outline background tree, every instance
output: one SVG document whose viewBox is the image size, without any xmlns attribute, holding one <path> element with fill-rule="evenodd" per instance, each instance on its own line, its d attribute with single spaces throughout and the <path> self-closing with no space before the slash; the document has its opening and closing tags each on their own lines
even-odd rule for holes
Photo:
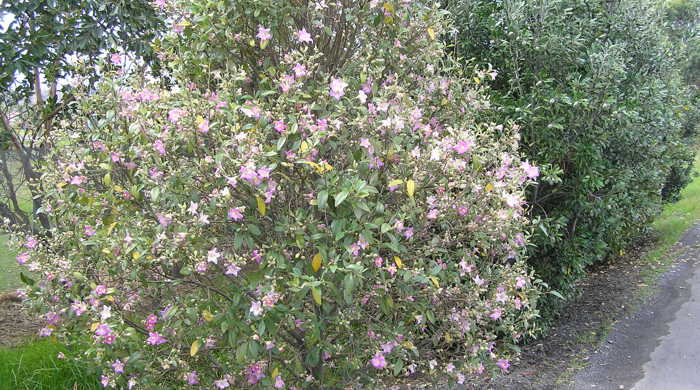
<svg viewBox="0 0 700 390">
<path fill-rule="evenodd" d="M 692 147 L 697 123 L 687 120 L 694 110 L 681 75 L 685 62 L 685 50 L 673 42 L 668 32 L 693 27 L 685 8 L 670 26 L 662 7 L 655 1 L 511 0 L 497 1 L 462 0 L 450 2 L 449 8 L 455 13 L 459 30 L 454 43 L 458 54 L 479 64 L 492 64 L 500 73 L 493 85 L 494 98 L 499 106 L 498 120 L 511 119 L 523 126 L 524 154 L 542 168 L 543 178 L 529 193 L 530 215 L 538 221 L 529 260 L 541 277 L 557 290 L 570 295 L 577 279 L 584 275 L 588 265 L 605 260 L 611 253 L 616 253 L 643 230 L 665 200 L 673 200 L 688 182 L 694 151 Z"/>
<path fill-rule="evenodd" d="M 46 141 L 57 120 L 67 113 L 73 100 L 70 78 L 91 85 L 101 77 L 102 69 L 99 65 L 107 54 L 116 54 L 111 59 L 114 66 L 124 66 L 127 53 L 134 64 L 138 59 L 158 71 L 156 57 L 150 46 L 152 41 L 164 27 L 163 21 L 152 4 L 141 0 L 104 1 L 96 0 L 67 0 L 57 1 L 35 0 L 4 1 L 0 7 L 0 15 L 7 24 L 0 36 L 0 109 L 0 127 L 2 131 L 3 151 L 1 156 L 3 189 L 0 215 L 31 228 L 32 213 L 40 210 L 42 197 L 36 168 L 48 146 Z M 26 181 L 32 201 L 31 210 L 22 206 L 17 193 Z M 37 213 L 38 218 L 44 228 L 48 228 L 48 220 L 44 213 Z"/>
</svg>

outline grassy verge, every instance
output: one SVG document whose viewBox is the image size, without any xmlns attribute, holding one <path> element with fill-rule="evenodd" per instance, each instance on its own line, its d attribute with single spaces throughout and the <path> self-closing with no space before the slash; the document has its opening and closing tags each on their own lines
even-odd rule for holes
<svg viewBox="0 0 700 390">
<path fill-rule="evenodd" d="M 21 286 L 22 284 L 19 278 L 19 274 L 21 270 L 21 266 L 17 262 L 15 258 L 16 254 L 7 247 L 7 235 L 0 235 L 0 293 L 11 290 L 13 290 Z"/>
<path fill-rule="evenodd" d="M 96 375 L 89 375 L 86 367 L 68 359 L 60 359 L 56 356 L 60 353 L 68 354 L 65 348 L 58 344 L 52 343 L 48 338 L 33 343 L 10 349 L 0 349 L 0 390 L 57 390 L 61 389 L 72 390 L 89 390 L 102 388 Z"/>
<path fill-rule="evenodd" d="M 640 271 L 640 277 L 643 283 L 650 287 L 642 289 L 641 293 L 642 297 L 647 296 L 653 293 L 652 285 L 660 275 L 666 271 L 669 265 L 673 263 L 678 252 L 673 250 L 673 246 L 680 240 L 683 235 L 696 221 L 700 220 L 700 177 L 696 177 L 681 193 L 681 199 L 677 202 L 665 206 L 663 212 L 654 222 L 652 227 L 658 236 L 658 242 L 654 249 L 648 252 L 643 259 L 644 263 L 649 266 Z M 693 170 L 696 174 L 700 171 L 700 153 L 696 158 Z"/>
</svg>

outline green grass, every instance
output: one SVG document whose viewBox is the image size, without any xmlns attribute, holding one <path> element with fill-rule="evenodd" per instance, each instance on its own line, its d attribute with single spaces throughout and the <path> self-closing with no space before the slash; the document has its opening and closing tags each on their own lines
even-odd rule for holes
<svg viewBox="0 0 700 390">
<path fill-rule="evenodd" d="M 658 235 L 658 241 L 653 249 L 646 254 L 642 261 L 648 266 L 640 272 L 641 281 L 649 287 L 642 291 L 642 297 L 652 294 L 655 290 L 651 287 L 658 277 L 667 270 L 669 265 L 673 263 L 678 254 L 678 250 L 673 250 L 673 246 L 680 240 L 683 235 L 696 221 L 700 220 L 700 177 L 696 177 L 681 193 L 681 199 L 677 202 L 665 206 L 663 211 L 651 226 Z M 693 170 L 696 174 L 700 171 L 700 153 L 696 158 Z"/>
<path fill-rule="evenodd" d="M 0 390 L 69 390 L 78 389 L 83 390 L 102 389 L 97 375 L 89 375 L 86 367 L 69 359 L 59 359 L 57 356 L 59 352 L 69 355 L 65 348 L 58 344 L 52 343 L 48 338 L 21 346 L 8 349 L 0 348 Z"/>
<path fill-rule="evenodd" d="M 8 248 L 7 243 L 8 237 L 4 234 L 0 236 L 0 293 L 3 292 L 15 289 L 22 286 L 22 284 L 19 278 L 19 274 L 22 268 L 17 262 L 15 258 L 16 254 Z"/>
</svg>

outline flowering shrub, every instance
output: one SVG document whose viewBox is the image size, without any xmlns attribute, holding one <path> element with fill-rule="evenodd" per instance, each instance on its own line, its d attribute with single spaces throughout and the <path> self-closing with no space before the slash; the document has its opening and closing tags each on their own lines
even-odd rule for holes
<svg viewBox="0 0 700 390">
<path fill-rule="evenodd" d="M 460 383 L 470 375 L 507 370 L 514 354 L 512 344 L 533 331 L 539 288 L 520 256 L 526 243 L 522 187 L 538 176 L 538 168 L 518 158 L 518 126 L 479 122 L 479 115 L 489 107 L 482 85 L 496 73 L 483 71 L 465 75 L 445 52 L 437 36 L 445 31 L 444 13 L 416 2 L 319 3 L 302 9 L 295 1 L 278 1 L 275 9 L 262 0 L 226 4 L 237 20 L 223 27 L 206 24 L 218 5 L 194 0 L 184 5 L 162 5 L 184 17 L 161 54 L 190 60 L 171 59 L 175 87 L 164 89 L 125 76 L 105 80 L 96 92 L 81 98 L 77 114 L 55 134 L 56 153 L 45 173 L 46 213 L 52 215 L 55 228 L 44 237 L 16 237 L 23 249 L 18 260 L 43 277 L 29 295 L 48 309 L 43 333 L 86 345 L 85 357 L 100 365 L 104 387 L 149 388 L 326 388 L 376 382 L 376 377 L 405 376 L 418 370 L 444 372 Z M 219 58 L 218 34 L 234 34 L 228 48 L 241 57 Z M 210 42 L 209 80 L 200 68 L 205 55 L 197 49 L 204 40 Z"/>
</svg>

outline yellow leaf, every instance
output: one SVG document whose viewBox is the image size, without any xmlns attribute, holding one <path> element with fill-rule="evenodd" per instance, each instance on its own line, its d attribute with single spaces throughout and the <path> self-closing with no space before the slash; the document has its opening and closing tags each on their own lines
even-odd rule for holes
<svg viewBox="0 0 700 390">
<path fill-rule="evenodd" d="M 277 378 L 275 377 L 279 376 L 279 370 L 276 366 L 272 371 L 272 375 L 270 376 L 273 378 Z"/>
<path fill-rule="evenodd" d="M 190 356 L 194 357 L 198 352 L 201 345 L 201 344 L 200 340 L 195 340 L 191 345 L 190 352 Z"/>
<path fill-rule="evenodd" d="M 109 302 L 114 302 L 115 300 L 116 299 L 112 296 L 108 296 L 104 299 Z"/>
<path fill-rule="evenodd" d="M 92 333 L 93 332 L 97 329 L 97 328 L 99 325 L 100 324 L 96 322 L 92 324 L 90 329 Z"/>
<path fill-rule="evenodd" d="M 107 235 L 111 235 L 111 234 L 113 230 L 117 224 L 117 222 L 113 222 L 108 228 L 107 233 Z"/>
<path fill-rule="evenodd" d="M 309 145 L 306 141 L 302 141 L 300 145 L 299 151 L 301 154 L 305 154 L 306 153 L 310 150 L 310 146 Z"/>
<path fill-rule="evenodd" d="M 111 175 L 110 173 L 106 173 L 103 178 L 103 184 L 108 187 L 111 186 L 112 182 Z"/>
<path fill-rule="evenodd" d="M 408 180 L 406 183 L 406 190 L 409 197 L 413 197 L 415 190 L 415 181 L 413 180 Z"/>
<path fill-rule="evenodd" d="M 473 79 L 476 84 L 480 84 L 481 83 L 481 79 L 477 77 L 474 77 Z"/>
<path fill-rule="evenodd" d="M 384 3 L 383 8 L 388 12 L 394 12 L 394 6 L 391 4 L 387 2 L 388 3 Z"/>
<path fill-rule="evenodd" d="M 213 315 L 210 311 L 205 309 L 205 310 L 202 311 L 202 315 L 203 319 L 207 322 L 211 322 L 213 319 Z"/>
<path fill-rule="evenodd" d="M 494 190 L 494 187 L 492 183 L 488 183 L 485 187 L 485 190 L 488 192 L 490 192 Z"/>
<path fill-rule="evenodd" d="M 393 180 L 391 181 L 387 184 L 391 187 L 397 186 L 403 183 L 403 181 L 401 180 Z"/>
<path fill-rule="evenodd" d="M 431 40 L 435 40 L 436 39 L 436 35 L 434 29 L 432 28 L 428 28 L 427 30 L 429 37 L 430 35 Z"/>
<path fill-rule="evenodd" d="M 201 115 L 199 115 L 196 117 L 196 121 L 197 125 L 201 125 L 205 120 Z"/>
<path fill-rule="evenodd" d="M 257 206 L 258 212 L 259 210 L 260 215 L 265 216 L 266 214 L 266 205 L 263 199 L 258 196 L 256 196 Z"/>
<path fill-rule="evenodd" d="M 397 268 L 402 269 L 404 266 L 401 259 L 397 256 L 394 256 L 394 260 L 397 267 Z"/>
<path fill-rule="evenodd" d="M 132 256 L 133 260 L 137 260 L 142 256 L 139 252 L 135 251 L 133 253 L 132 251 Z"/>
<path fill-rule="evenodd" d="M 318 253 L 312 257 L 312 269 L 315 271 L 313 272 L 318 272 L 321 267 L 322 263 L 322 258 L 320 253 Z"/>
<path fill-rule="evenodd" d="M 263 40 L 260 43 L 261 50 L 262 48 L 263 50 L 268 46 L 269 40 Z"/>
<path fill-rule="evenodd" d="M 321 289 L 317 287 L 313 287 L 311 291 L 312 291 L 312 296 L 315 303 L 320 306 L 322 303 Z"/>
<path fill-rule="evenodd" d="M 432 276 L 430 277 L 429 278 L 435 286 L 436 288 L 440 288 L 438 279 L 436 277 Z"/>
</svg>

